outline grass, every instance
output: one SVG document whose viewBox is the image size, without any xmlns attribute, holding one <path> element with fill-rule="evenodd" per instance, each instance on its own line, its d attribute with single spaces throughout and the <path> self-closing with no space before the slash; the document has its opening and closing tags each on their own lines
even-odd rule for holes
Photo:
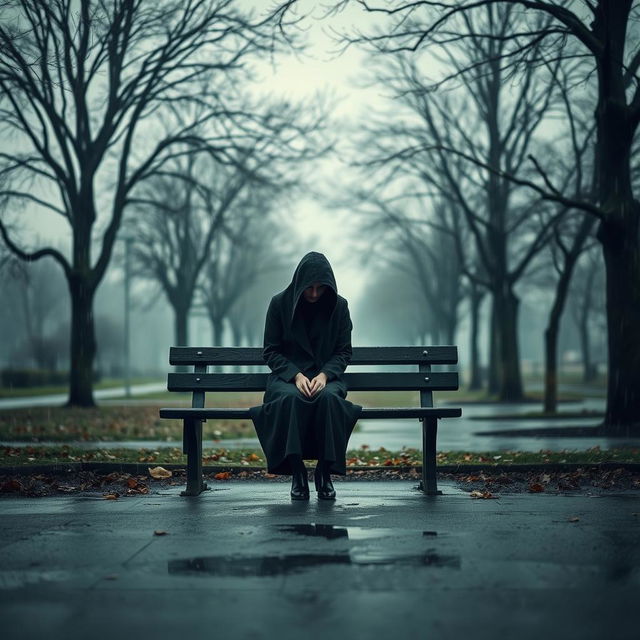
<svg viewBox="0 0 640 640">
<path fill-rule="evenodd" d="M 161 419 L 158 414 L 159 405 L 147 406 L 116 406 L 106 405 L 89 409 L 54 407 L 35 407 L 0 411 L 0 441 L 24 441 L 28 442 L 41 441 L 63 442 L 85 441 L 159 440 L 166 442 L 182 442 L 182 422 L 178 420 L 169 420 Z M 205 438 L 223 439 L 256 436 L 253 426 L 250 420 L 220 420 L 205 422 L 204 429 Z"/>
<path fill-rule="evenodd" d="M 160 465 L 168 463 L 186 464 L 186 457 L 178 447 L 163 447 L 155 449 L 125 449 L 121 448 L 99 449 L 83 449 L 69 445 L 51 446 L 30 445 L 23 447 L 0 446 L 0 464 L 9 466 L 79 462 L 148 463 L 152 465 Z M 592 464 L 606 462 L 640 463 L 640 448 L 620 448 L 605 450 L 595 447 L 584 451 L 563 451 L 555 452 L 544 450 L 537 452 L 439 452 L 436 459 L 439 465 L 535 464 L 564 463 Z M 349 467 L 371 466 L 392 467 L 419 466 L 422 462 L 422 452 L 417 448 L 404 448 L 399 451 L 389 451 L 383 447 L 373 450 L 365 445 L 359 449 L 348 450 L 346 459 Z M 247 448 L 240 450 L 232 450 L 221 447 L 202 451 L 204 465 L 247 466 L 266 467 L 262 449 Z"/>
</svg>

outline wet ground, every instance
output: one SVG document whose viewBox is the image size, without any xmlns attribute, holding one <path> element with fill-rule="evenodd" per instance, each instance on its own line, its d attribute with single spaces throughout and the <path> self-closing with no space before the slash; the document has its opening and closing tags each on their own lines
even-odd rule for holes
<svg viewBox="0 0 640 640">
<path fill-rule="evenodd" d="M 313 491 L 310 502 L 291 502 L 285 483 L 229 482 L 195 498 L 179 498 L 180 487 L 167 487 L 158 493 L 109 501 L 101 498 L 73 497 L 32 499 L 12 498 L 0 501 L 0 616 L 4 638 L 93 638 L 164 637 L 284 638 L 461 638 L 637 638 L 637 604 L 640 593 L 640 491 L 623 491 L 595 496 L 531 494 L 502 496 L 494 500 L 475 500 L 452 483 L 441 483 L 442 496 L 430 498 L 415 490 L 415 481 L 369 482 L 338 483 L 336 502 L 317 501 Z"/>
</svg>

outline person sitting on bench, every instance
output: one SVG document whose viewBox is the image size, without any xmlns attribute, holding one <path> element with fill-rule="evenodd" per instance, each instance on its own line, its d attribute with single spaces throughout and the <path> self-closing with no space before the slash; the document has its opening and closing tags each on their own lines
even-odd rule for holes
<svg viewBox="0 0 640 640">
<path fill-rule="evenodd" d="M 342 376 L 352 356 L 351 336 L 352 324 L 346 299 L 338 294 L 335 278 L 330 263 L 322 253 L 309 252 L 300 260 L 288 288 L 272 297 L 266 316 L 263 357 L 271 372 L 268 377 L 262 405 L 250 408 L 250 414 L 267 461 L 267 472 L 275 474 L 292 475 L 291 498 L 295 500 L 309 499 L 308 475 L 303 460 L 318 459 L 314 477 L 319 499 L 334 500 L 336 495 L 330 474 L 346 475 L 346 445 L 363 407 L 346 400 L 347 388 Z"/>
</svg>

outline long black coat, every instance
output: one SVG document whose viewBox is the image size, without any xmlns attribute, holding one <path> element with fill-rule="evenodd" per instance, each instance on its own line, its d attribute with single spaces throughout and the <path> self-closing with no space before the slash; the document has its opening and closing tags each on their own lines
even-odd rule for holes
<svg viewBox="0 0 640 640">
<path fill-rule="evenodd" d="M 342 377 L 352 355 L 351 338 L 352 324 L 346 299 L 339 295 L 331 266 L 323 254 L 312 252 L 304 256 L 297 267 L 290 285 L 272 298 L 266 316 L 263 354 L 266 364 L 271 368 L 262 405 L 251 408 L 250 413 L 267 460 L 268 472 L 287 475 L 292 471 L 287 455 L 296 454 L 306 459 L 324 460 L 331 463 L 331 472 L 344 475 L 346 471 L 345 456 L 347 442 L 363 407 L 346 401 L 347 389 Z M 327 386 L 310 400 L 295 387 L 294 379 L 298 372 L 303 372 L 310 380 L 322 371 L 327 375 Z M 326 285 L 325 292 L 316 303 L 307 303 L 302 296 L 303 291 L 314 283 Z"/>
</svg>

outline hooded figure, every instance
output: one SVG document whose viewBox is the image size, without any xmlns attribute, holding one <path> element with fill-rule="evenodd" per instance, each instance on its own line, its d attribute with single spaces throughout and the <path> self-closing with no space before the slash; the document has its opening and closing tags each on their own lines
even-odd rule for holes
<svg viewBox="0 0 640 640">
<path fill-rule="evenodd" d="M 331 266 L 323 254 L 311 251 L 302 258 L 288 287 L 272 298 L 266 316 L 263 357 L 272 372 L 268 377 L 262 405 L 249 410 L 267 461 L 268 473 L 293 475 L 305 471 L 299 481 L 306 484 L 306 473 L 302 459 L 317 459 L 316 488 L 323 468 L 330 486 L 330 473 L 346 475 L 345 453 L 348 440 L 363 407 L 346 401 L 347 389 L 342 377 L 352 355 L 351 338 L 352 325 L 346 299 L 339 295 Z M 311 381 L 321 373 L 326 375 L 326 385 L 314 394 L 303 393 L 297 385 L 301 374 Z M 331 485 L 327 491 L 335 493 Z"/>
</svg>

